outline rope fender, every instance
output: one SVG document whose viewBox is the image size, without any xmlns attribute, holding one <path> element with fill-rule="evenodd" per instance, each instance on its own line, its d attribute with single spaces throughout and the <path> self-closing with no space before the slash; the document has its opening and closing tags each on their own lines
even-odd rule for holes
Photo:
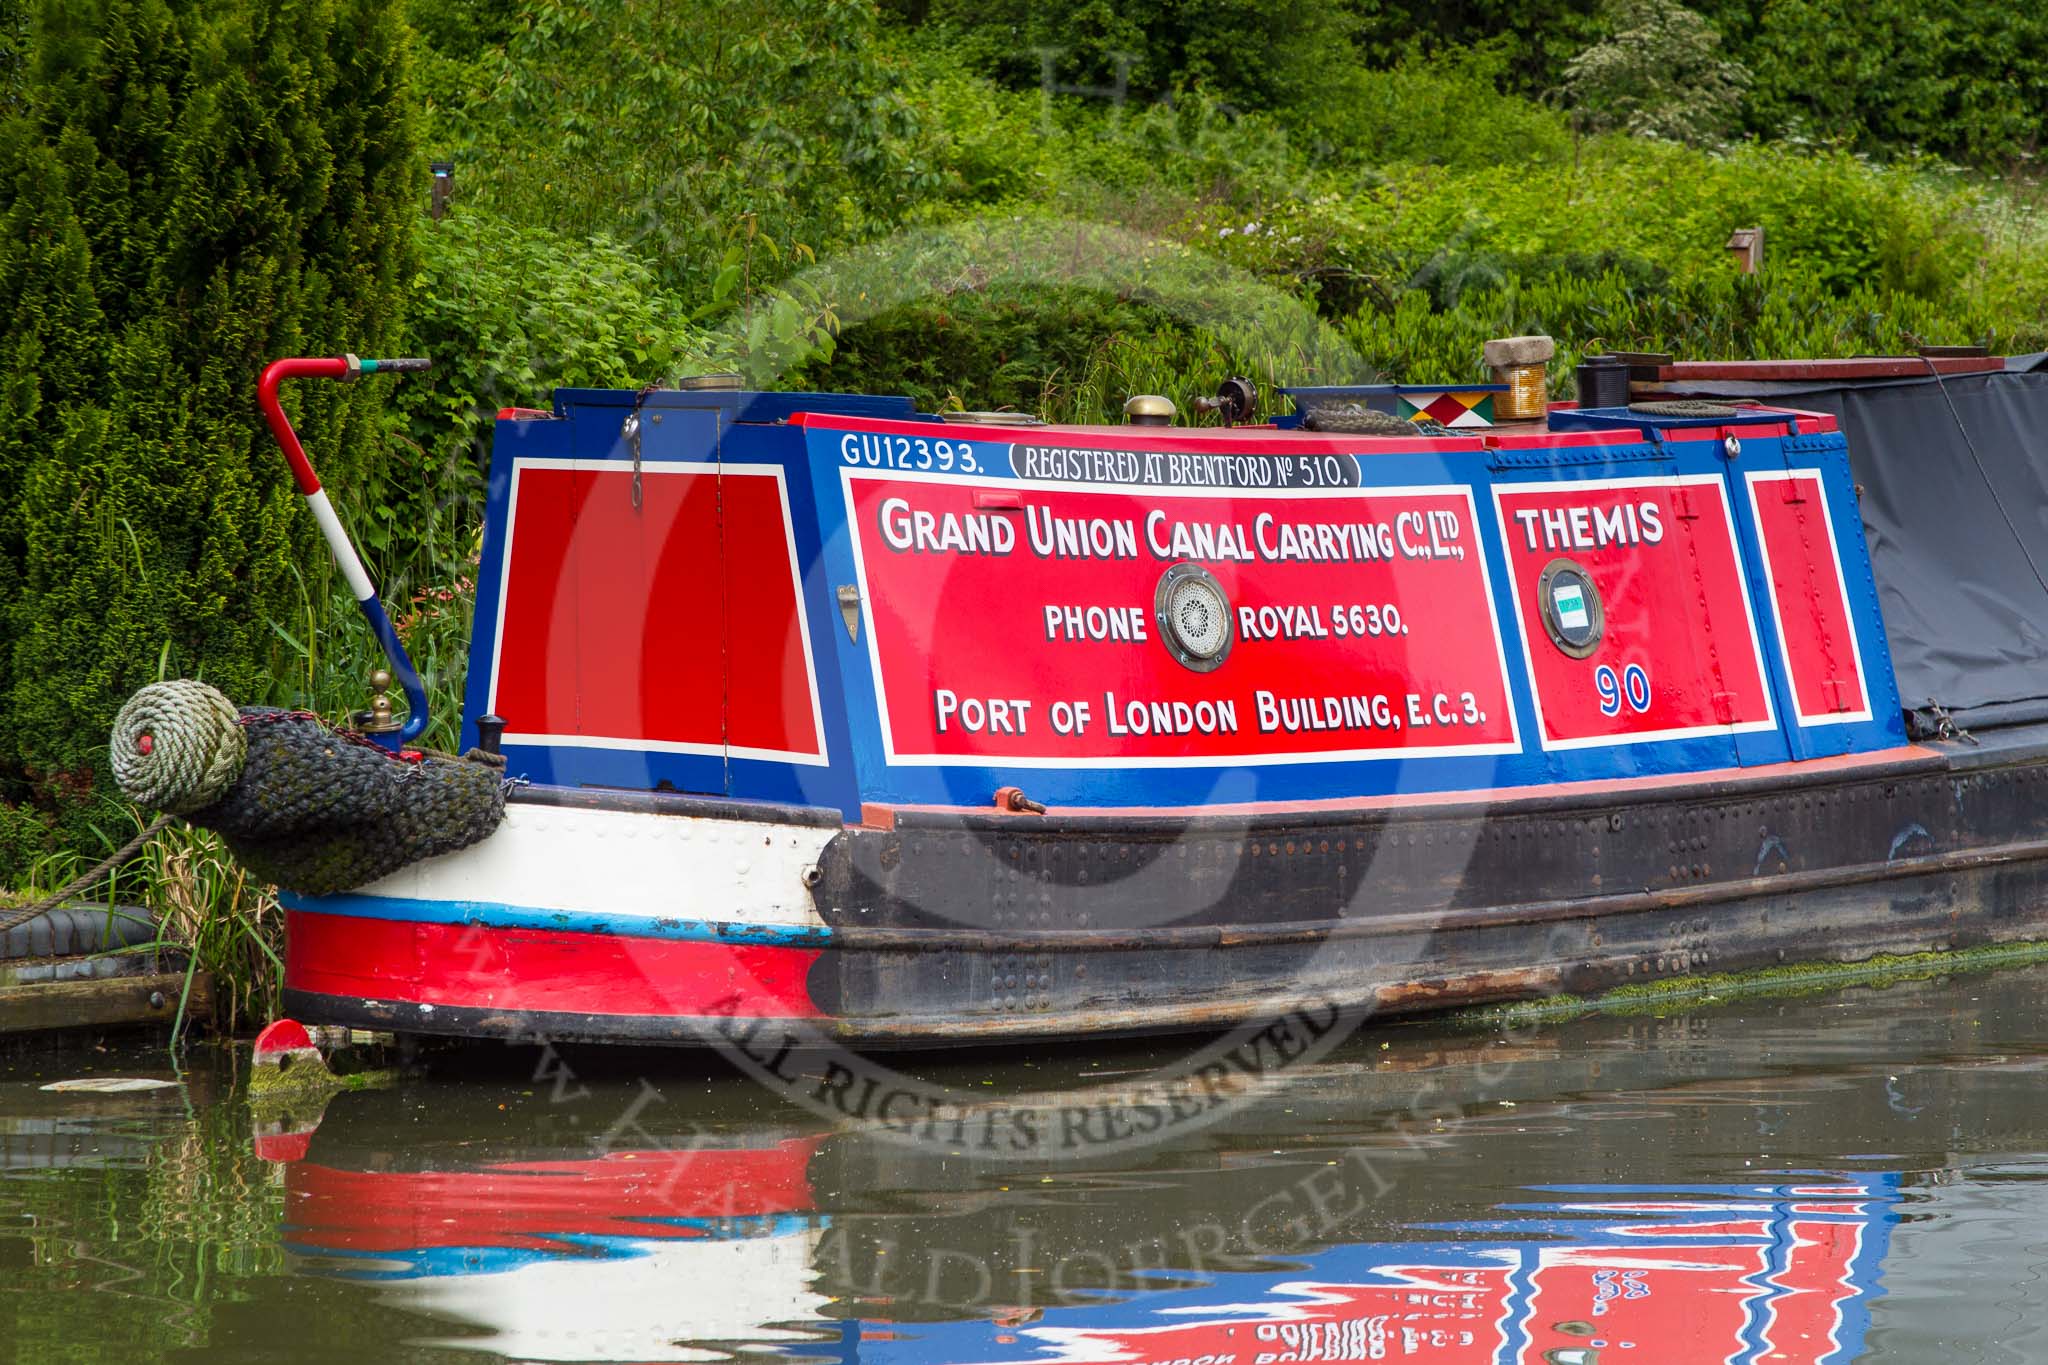
<svg viewBox="0 0 2048 1365">
<path fill-rule="evenodd" d="M 114 776 L 126 795 L 139 804 L 184 815 L 192 824 L 218 831 L 240 862 L 255 876 L 301 894 L 322 895 L 357 887 L 414 862 L 467 847 L 492 833 L 503 820 L 506 785 L 498 761 L 475 750 L 463 758 L 417 750 L 393 754 L 357 735 L 332 729 L 309 713 L 266 708 L 236 708 L 223 694 L 201 681 L 181 680 L 147 685 L 130 698 L 116 718 L 111 741 Z"/>
</svg>

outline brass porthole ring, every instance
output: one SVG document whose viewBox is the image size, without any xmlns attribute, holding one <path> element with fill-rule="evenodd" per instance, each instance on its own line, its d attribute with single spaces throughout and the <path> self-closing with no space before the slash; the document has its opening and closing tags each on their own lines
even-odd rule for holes
<svg viewBox="0 0 2048 1365">
<path fill-rule="evenodd" d="M 1179 664 L 1198 672 L 1214 671 L 1229 655 L 1234 637 L 1230 603 L 1216 577 L 1198 565 L 1184 561 L 1170 566 L 1162 575 L 1155 594 L 1155 618 L 1162 643 Z"/>
<path fill-rule="evenodd" d="M 1597 649 L 1604 631 L 1604 607 L 1591 575 L 1583 566 L 1568 558 L 1560 557 L 1551 561 L 1543 570 L 1538 585 L 1539 607 L 1545 630 L 1551 641 L 1561 652 L 1575 659 L 1586 659 Z"/>
</svg>

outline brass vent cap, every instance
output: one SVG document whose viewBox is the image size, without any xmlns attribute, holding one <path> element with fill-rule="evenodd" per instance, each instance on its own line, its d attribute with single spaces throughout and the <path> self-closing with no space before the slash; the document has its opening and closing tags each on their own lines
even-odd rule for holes
<svg viewBox="0 0 2048 1365">
<path fill-rule="evenodd" d="M 1148 394 L 1131 396 L 1125 403 L 1123 409 L 1125 420 L 1128 424 L 1150 426 L 1167 426 L 1172 424 L 1177 413 L 1176 405 L 1166 396 Z"/>
</svg>

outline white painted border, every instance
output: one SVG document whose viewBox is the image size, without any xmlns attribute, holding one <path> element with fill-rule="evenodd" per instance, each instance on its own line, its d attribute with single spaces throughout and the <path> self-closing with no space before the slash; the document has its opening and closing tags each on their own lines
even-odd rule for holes
<svg viewBox="0 0 2048 1365">
<path fill-rule="evenodd" d="M 1706 736 L 1727 736 L 1776 730 L 1778 726 L 1769 675 L 1764 665 L 1762 645 L 1725 480 L 1715 473 L 1493 484 L 1492 493 L 1497 526 L 1501 534 L 1511 584 L 1513 608 L 1538 725 L 1538 742 L 1546 752 L 1668 741 Z M 1767 719 L 1730 725 L 1713 724 L 1653 731 L 1552 740 L 1543 721 L 1541 690 L 1534 667 L 1530 624 L 1522 619 L 1522 603 L 1510 528 L 1502 504 L 1503 495 L 1595 489 L 1644 488 L 1670 489 L 1711 485 L 1718 490 L 1730 539 L 1729 547 L 1736 569 L 1752 650 L 1752 658 L 1766 705 Z"/>
<path fill-rule="evenodd" d="M 1321 489 L 1230 489 L 1074 482 L 872 469 L 842 465 L 840 472 L 847 530 L 867 624 L 867 651 L 886 763 L 896 767 L 1019 767 L 1045 770 L 1233 768 L 1511 754 L 1523 753 L 1517 709 L 1484 545 L 1471 486 L 1460 484 L 1340 487 Z M 852 484 L 857 479 L 879 482 L 911 482 L 1043 492 L 1076 492 L 1151 497 L 1258 499 L 1356 499 L 1360 497 L 1459 496 L 1464 500 L 1482 578 L 1485 605 L 1496 648 L 1496 664 L 1512 733 L 1510 741 L 1488 744 L 1312 751 L 1297 753 L 1138 757 L 1109 755 L 1081 758 L 967 754 L 901 753 L 895 745 L 888 694 L 883 683 L 872 602 L 861 530 L 854 510 Z"/>
<path fill-rule="evenodd" d="M 498 904 L 601 917 L 615 922 L 685 919 L 759 928 L 822 928 L 824 923 L 803 880 L 838 828 L 513 802 L 507 806 L 504 823 L 490 838 L 458 851 L 420 861 L 349 893 L 348 897 L 377 897 L 439 905 Z M 310 910 L 320 910 L 320 897 L 293 898 Z"/>
<path fill-rule="evenodd" d="M 641 463 L 642 475 L 681 474 L 774 478 L 780 506 L 783 532 L 795 601 L 817 748 L 813 751 L 787 751 L 735 745 L 653 740 L 601 735 L 506 731 L 503 743 L 534 746 L 703 755 L 790 763 L 808 766 L 829 766 L 829 750 L 807 611 L 804 582 L 794 538 L 793 515 L 782 465 L 660 460 Z M 487 709 L 496 712 L 502 653 L 502 643 L 522 472 L 528 469 L 630 475 L 631 467 L 618 461 L 552 457 L 521 457 L 513 460 L 507 506 Z"/>
<path fill-rule="evenodd" d="M 812 1269 L 827 1231 L 823 1223 L 793 1220 L 768 1236 L 699 1235 L 678 1226 L 669 1236 L 647 1237 L 637 1227 L 609 1235 L 552 1229 L 554 1250 L 521 1250 L 509 1263 L 488 1262 L 489 1272 L 424 1268 L 397 1249 L 367 1264 L 378 1268 L 377 1300 L 444 1325 L 437 1340 L 459 1340 L 470 1350 L 521 1361 L 572 1360 L 689 1361 L 718 1358 L 681 1341 L 730 1339 L 758 1343 L 808 1343 L 818 1340 L 808 1327 L 781 1325 L 821 1323 L 834 1299 L 819 1289 Z M 670 1190 L 704 1139 L 681 1139 L 643 1159 L 647 1203 L 667 1205 Z M 631 1154 L 630 1143 L 615 1148 L 593 1131 L 589 1162 Z M 588 1328 L 565 1330 L 563 1316 L 571 1307 Z"/>
<path fill-rule="evenodd" d="M 1872 719 L 1868 681 L 1861 652 L 1857 621 L 1849 600 L 1845 570 L 1828 505 L 1826 480 L 1818 468 L 1748 472 L 1744 476 L 1770 592 L 1774 627 L 1797 722 L 1803 727 L 1862 722 Z M 1849 635 L 1861 703 L 1860 710 L 1811 716 L 1801 708 L 1782 612 L 1777 601 L 1768 541 L 1761 524 L 1759 484 L 1789 482 L 1795 480 L 1812 480 L 1816 486 L 1821 519 L 1827 533 L 1830 557 Z"/>
</svg>

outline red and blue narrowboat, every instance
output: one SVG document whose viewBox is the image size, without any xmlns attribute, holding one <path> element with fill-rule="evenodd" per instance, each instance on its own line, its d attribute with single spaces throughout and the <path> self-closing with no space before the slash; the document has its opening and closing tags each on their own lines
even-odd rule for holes
<svg viewBox="0 0 2048 1365">
<path fill-rule="evenodd" d="M 720 388 L 558 389 L 549 409 L 502 412 L 494 441 L 462 741 L 501 755 L 515 788 L 491 837 L 335 895 L 288 894 L 287 1008 L 299 1020 L 411 1034 L 690 1043 L 736 1036 L 917 1047 L 1208 1028 L 1294 1010 L 1387 1014 L 1815 960 L 2042 936 L 2048 921 L 2048 707 L 1973 694 L 1972 647 L 2000 680 L 2044 678 L 2040 632 L 1996 633 L 2036 607 L 2008 562 L 2035 532 L 1996 483 L 2048 426 L 2048 377 L 1996 362 L 1916 360 L 1840 379 L 1827 401 L 1698 391 L 1709 372 L 1640 371 L 1636 402 L 1490 422 L 1470 395 L 1401 395 L 1409 420 L 1368 420 L 1383 390 L 1293 390 L 1294 413 L 1258 423 L 1237 380 L 1186 421 L 1166 401 L 1134 402 L 1124 426 L 1056 426 L 1007 415 L 921 413 L 904 398 Z M 325 503 L 316 509 L 367 607 L 375 594 Z M 418 731 L 426 702 L 389 628 L 383 631 Z M 1975 552 L 2002 566 L 1989 582 L 1940 566 Z M 1853 448 L 1837 415 L 1853 388 L 1862 425 Z M 319 487 L 273 401 L 303 486 Z M 1728 388 L 1785 379 L 1735 366 Z M 1957 498 L 1987 517 L 1958 525 Z"/>
</svg>

